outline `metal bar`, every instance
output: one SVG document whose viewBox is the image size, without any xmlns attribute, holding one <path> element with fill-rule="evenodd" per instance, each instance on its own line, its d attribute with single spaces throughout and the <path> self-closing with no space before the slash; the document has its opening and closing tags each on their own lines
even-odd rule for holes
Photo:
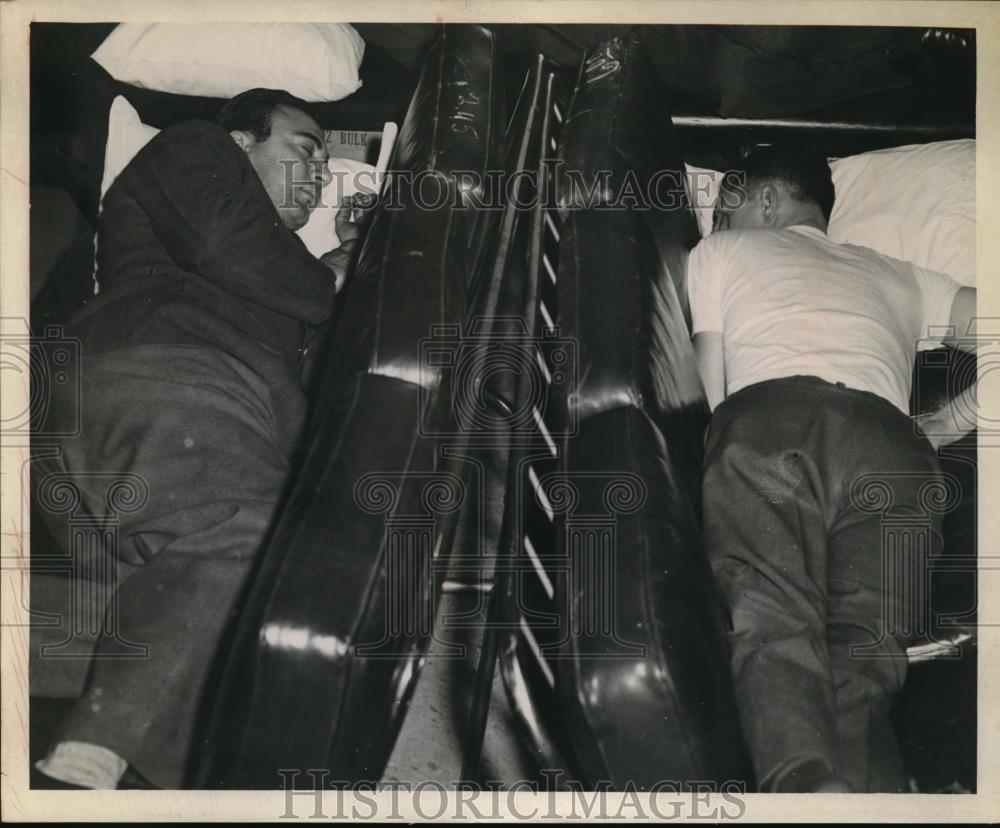
<svg viewBox="0 0 1000 828">
<path fill-rule="evenodd" d="M 825 121 L 812 119 L 778 118 L 761 119 L 757 118 L 726 118 L 718 116 L 675 116 L 670 118 L 676 127 L 718 130 L 733 129 L 757 129 L 816 130 L 858 133 L 867 133 L 949 135 L 974 137 L 975 132 L 973 127 L 963 124 L 878 124 L 847 121 Z"/>
</svg>

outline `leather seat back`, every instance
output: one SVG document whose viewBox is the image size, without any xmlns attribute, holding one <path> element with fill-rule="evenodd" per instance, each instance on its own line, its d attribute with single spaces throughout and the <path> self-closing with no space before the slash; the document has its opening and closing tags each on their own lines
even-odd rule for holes
<svg viewBox="0 0 1000 828">
<path fill-rule="evenodd" d="M 571 724 L 569 730 L 583 774 L 593 783 L 603 779 L 649 787 L 662 780 L 745 780 L 747 771 L 729 673 L 724 617 L 700 539 L 699 514 L 702 441 L 708 413 L 678 293 L 677 252 L 689 245 L 693 218 L 687 209 L 650 213 L 575 202 L 573 192 L 564 190 L 558 277 L 559 322 L 565 337 L 578 343 L 577 383 L 568 390 L 568 411 L 574 427 L 559 470 L 540 483 L 561 523 L 559 549 L 564 565 L 556 581 L 557 605 L 563 613 L 557 683 Z M 647 183 L 657 175 L 679 182 L 675 198 L 683 205 L 683 163 L 674 141 L 662 94 L 635 37 L 611 39 L 588 53 L 562 137 L 563 161 L 585 173 L 610 168 L 612 183 L 630 176 Z M 610 189 L 601 198 L 617 197 Z"/>
<path fill-rule="evenodd" d="M 595 46 L 583 59 L 571 106 L 572 128 L 564 130 L 560 142 L 561 165 L 557 198 L 561 210 L 578 209 L 634 210 L 643 215 L 681 303 L 682 312 L 687 316 L 687 301 L 684 286 L 687 253 L 701 238 L 684 185 L 685 171 L 670 114 L 670 101 L 637 34 L 613 38 Z M 664 164 L 664 159 L 674 159 L 676 164 Z"/>
<path fill-rule="evenodd" d="M 477 26 L 448 26 L 429 53 L 395 151 L 388 188 L 376 210 L 344 300 L 346 304 L 320 376 L 315 407 L 303 447 L 303 458 L 251 588 L 213 717 L 208 755 L 199 774 L 201 786 L 279 787 L 281 768 L 325 768 L 337 779 L 378 779 L 393 745 L 431 633 L 436 588 L 466 493 L 462 469 L 441 456 L 440 444 L 457 433 L 451 402 L 452 371 L 448 363 L 467 312 L 466 286 L 473 279 L 488 221 L 466 209 L 456 170 L 484 172 L 502 159 L 503 98 L 493 34 Z M 413 183 L 419 175 L 443 188 L 447 197 L 428 204 Z"/>
</svg>

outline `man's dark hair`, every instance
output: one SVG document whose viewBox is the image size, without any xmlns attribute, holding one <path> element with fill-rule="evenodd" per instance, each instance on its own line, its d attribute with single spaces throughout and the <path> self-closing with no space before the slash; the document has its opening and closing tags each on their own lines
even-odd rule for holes
<svg viewBox="0 0 1000 828">
<path fill-rule="evenodd" d="M 835 198 L 835 190 L 829 165 L 826 158 L 820 153 L 799 148 L 777 145 L 773 145 L 751 151 L 740 166 L 745 176 L 745 185 L 748 190 L 769 181 L 779 180 L 789 187 L 793 196 L 798 200 L 813 202 L 819 206 L 825 219 L 829 221 Z"/>
<path fill-rule="evenodd" d="M 249 131 L 257 142 L 265 141 L 270 136 L 273 111 L 279 106 L 294 108 L 311 115 L 309 104 L 286 91 L 261 88 L 254 88 L 238 94 L 227 103 L 215 118 L 215 122 L 228 131 Z"/>
</svg>

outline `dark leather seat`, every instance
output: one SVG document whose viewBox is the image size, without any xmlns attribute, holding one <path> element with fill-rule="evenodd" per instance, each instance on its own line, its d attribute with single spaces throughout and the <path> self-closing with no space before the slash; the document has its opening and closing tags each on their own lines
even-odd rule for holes
<svg viewBox="0 0 1000 828">
<path fill-rule="evenodd" d="M 635 210 L 644 217 L 686 316 L 687 301 L 684 281 L 687 253 L 700 239 L 697 225 L 687 208 L 684 164 L 670 117 L 670 102 L 640 41 L 638 33 L 606 40 L 585 54 L 559 150 L 561 165 L 557 198 L 561 209 Z"/>
<path fill-rule="evenodd" d="M 699 497 L 703 435 L 708 413 L 677 289 L 683 289 L 683 255 L 698 234 L 678 176 L 673 193 L 678 209 L 649 211 L 608 209 L 629 177 L 643 187 L 661 172 L 684 171 L 661 95 L 637 39 L 617 37 L 588 53 L 562 137 L 561 158 L 586 178 L 604 169 L 612 172 L 591 203 L 582 203 L 576 188 L 561 188 L 558 201 L 565 214 L 559 246 L 558 302 L 561 334 L 578 344 L 577 384 L 568 390 L 569 437 L 561 472 L 542 481 L 553 509 L 565 517 L 559 546 L 566 563 L 556 582 L 557 606 L 565 609 L 557 679 L 578 761 L 587 780 L 650 787 L 663 780 L 745 781 L 748 772 L 729 675 L 724 614 L 700 540 Z"/>
<path fill-rule="evenodd" d="M 378 779 L 391 749 L 431 631 L 435 589 L 465 495 L 463 471 L 438 451 L 444 439 L 456 435 L 447 362 L 467 313 L 467 290 L 488 234 L 490 216 L 462 207 L 477 194 L 460 186 L 456 172 L 486 172 L 502 158 L 503 100 L 492 35 L 481 27 L 446 27 L 429 54 L 400 134 L 384 196 L 361 251 L 320 384 L 302 464 L 252 587 L 214 714 L 200 786 L 280 788 L 282 768 L 324 768 L 341 780 Z M 419 203 L 421 189 L 405 183 L 404 172 L 425 180 L 424 204 Z"/>
</svg>

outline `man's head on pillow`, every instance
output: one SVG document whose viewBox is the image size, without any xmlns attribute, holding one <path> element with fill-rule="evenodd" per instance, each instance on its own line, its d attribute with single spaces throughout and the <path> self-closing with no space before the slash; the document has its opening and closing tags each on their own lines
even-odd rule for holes
<svg viewBox="0 0 1000 828">
<path fill-rule="evenodd" d="M 327 166 L 328 154 L 322 129 L 309 112 L 308 104 L 285 91 L 257 88 L 241 93 L 230 100 L 214 120 L 229 132 L 248 157 L 276 208 L 284 225 L 294 231 L 305 225 L 313 208 L 320 203 L 321 189 L 331 181 L 331 174 Z"/>
<path fill-rule="evenodd" d="M 826 229 L 832 210 L 835 196 L 830 167 L 825 157 L 819 153 L 781 146 L 770 146 L 750 152 L 739 169 L 727 171 L 722 183 L 713 216 L 713 230 L 742 229 L 781 229 L 800 224 Z"/>
</svg>

